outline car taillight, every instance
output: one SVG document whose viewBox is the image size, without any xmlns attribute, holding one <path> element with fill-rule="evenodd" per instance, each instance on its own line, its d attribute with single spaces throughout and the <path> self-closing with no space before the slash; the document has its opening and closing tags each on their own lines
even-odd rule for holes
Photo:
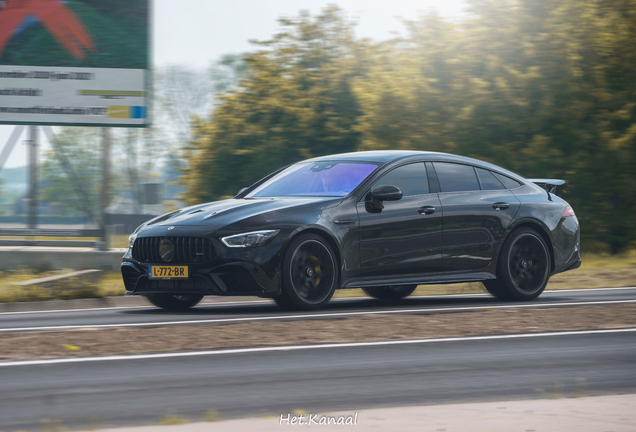
<svg viewBox="0 0 636 432">
<path fill-rule="evenodd" d="M 568 205 L 564 210 L 562 217 L 566 217 L 575 216 L 575 214 L 571 206 Z"/>
</svg>

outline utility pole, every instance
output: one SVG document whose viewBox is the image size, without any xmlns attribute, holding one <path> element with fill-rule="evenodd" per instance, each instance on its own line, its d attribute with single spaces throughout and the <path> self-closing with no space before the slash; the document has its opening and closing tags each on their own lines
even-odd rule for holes
<svg viewBox="0 0 636 432">
<path fill-rule="evenodd" d="M 29 185 L 28 218 L 28 228 L 33 229 L 37 228 L 37 179 L 38 127 L 33 125 L 28 127 L 29 134 L 27 142 L 29 146 Z"/>
<path fill-rule="evenodd" d="M 111 138 L 111 128 L 102 128 L 102 184 L 100 204 L 101 209 L 100 228 L 102 232 L 102 238 L 105 249 L 107 246 L 107 241 L 108 241 L 106 232 L 107 216 L 107 208 L 109 204 L 110 173 L 109 172 Z"/>
</svg>

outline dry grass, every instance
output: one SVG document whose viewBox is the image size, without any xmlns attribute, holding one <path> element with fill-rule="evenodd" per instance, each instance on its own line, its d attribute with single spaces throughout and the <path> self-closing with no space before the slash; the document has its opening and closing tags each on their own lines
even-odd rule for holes
<svg viewBox="0 0 636 432">
<path fill-rule="evenodd" d="M 58 282 L 50 287 L 33 286 L 27 287 L 15 285 L 15 283 L 40 278 L 71 273 L 76 270 L 69 269 L 54 271 L 42 271 L 38 272 L 31 269 L 22 268 L 14 271 L 6 272 L 0 272 L 0 302 L 25 302 L 29 301 L 64 300 L 83 298 L 100 298 L 108 296 L 123 295 L 125 290 L 120 273 L 115 271 L 103 272 L 96 283 L 92 283 L 76 278 L 69 278 Z"/>
</svg>

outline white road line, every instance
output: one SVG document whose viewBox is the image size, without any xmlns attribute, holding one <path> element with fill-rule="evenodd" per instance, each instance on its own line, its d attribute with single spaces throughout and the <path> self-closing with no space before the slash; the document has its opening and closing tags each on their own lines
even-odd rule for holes
<svg viewBox="0 0 636 432">
<path fill-rule="evenodd" d="M 546 290 L 543 292 L 547 293 L 570 292 L 577 292 L 596 291 L 619 290 L 631 290 L 636 289 L 636 287 L 616 287 L 612 288 L 608 287 L 609 288 L 590 288 L 568 289 L 558 289 Z"/>
<path fill-rule="evenodd" d="M 103 307 L 76 309 L 46 310 L 0 312 L 0 315 L 22 314 L 63 313 L 102 310 L 137 309 L 146 308 L 156 308 L 155 306 L 149 305 L 141 305 L 137 306 Z M 448 294 L 432 295 L 412 296 L 408 298 L 415 299 L 445 298 L 468 297 L 490 297 L 490 294 L 484 293 L 468 293 L 466 294 Z M 257 303 L 270 304 L 266 298 L 262 300 L 226 302 L 200 303 L 196 308 L 211 306 L 220 306 L 253 305 Z M 576 292 L 586 292 L 616 290 L 634 290 L 636 287 L 618 287 L 614 288 L 602 288 L 550 290 L 546 290 L 545 293 Z M 366 297 L 341 297 L 331 300 L 337 302 L 358 299 L 369 299 Z"/>
<path fill-rule="evenodd" d="M 21 314 L 32 314 L 55 313 L 82 312 L 85 311 L 93 311 L 97 310 L 101 311 L 106 310 L 135 309 L 151 308 L 156 309 L 158 307 L 151 305 L 140 305 L 136 306 L 105 307 L 103 307 L 76 309 L 45 310 L 22 311 L 6 312 L 0 312 L 0 315 Z M 197 304 L 197 308 L 203 306 L 215 306 L 238 305 L 252 305 L 258 303 L 264 303 L 269 304 L 268 300 L 255 300 L 251 301 L 224 302 L 204 303 Z"/>
<path fill-rule="evenodd" d="M 249 321 L 264 321 L 294 319 L 304 319 L 334 317 L 342 317 L 366 315 L 372 315 L 403 314 L 429 312 L 448 312 L 505 309 L 534 308 L 544 308 L 568 306 L 600 305 L 636 303 L 636 299 L 632 300 L 623 300 L 607 301 L 560 303 L 517 304 L 505 305 L 472 306 L 437 308 L 429 308 L 386 310 L 362 311 L 307 314 L 283 315 L 230 318 L 178 321 L 165 321 L 132 323 L 81 325 L 46 326 L 30 327 L 1 328 L 0 332 L 39 331 L 85 329 L 139 327 L 147 327 L 194 324 L 229 323 L 235 323 Z"/>
<path fill-rule="evenodd" d="M 549 337 L 619 333 L 636 332 L 636 328 L 626 328 L 624 329 L 611 329 L 533 333 L 502 335 L 476 336 L 420 339 L 365 342 L 335 343 L 308 345 L 299 345 L 247 348 L 227 349 L 200 351 L 152 354 L 122 355 L 92 357 L 33 360 L 27 360 L 0 362 L 0 367 L 44 365 L 124 360 L 125 361 L 148 359 L 156 359 L 236 354 L 302 350 L 340 348 L 364 347 L 415 344 L 449 342 L 477 341 L 492 340 Z"/>
</svg>

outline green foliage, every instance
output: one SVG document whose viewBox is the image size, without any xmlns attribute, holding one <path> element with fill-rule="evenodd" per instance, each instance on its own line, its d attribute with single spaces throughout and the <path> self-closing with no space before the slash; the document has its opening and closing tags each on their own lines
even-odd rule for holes
<svg viewBox="0 0 636 432">
<path fill-rule="evenodd" d="M 187 201 L 198 202 L 235 194 L 240 187 L 248 185 L 278 167 L 310 157 L 332 153 L 354 151 L 359 143 L 359 134 L 354 127 L 359 110 L 350 87 L 352 77 L 361 75 L 365 68 L 360 44 L 355 41 L 352 24 L 333 6 L 316 17 L 304 14 L 295 19 L 280 19 L 281 31 L 270 40 L 258 43 L 265 49 L 243 57 L 248 69 L 238 88 L 223 95 L 212 121 L 194 121 L 192 145 L 185 150 L 190 166 L 184 177 L 184 182 L 188 189 Z"/>
<path fill-rule="evenodd" d="M 443 151 L 490 161 L 529 177 L 565 178 L 571 182 L 561 193 L 573 206 L 581 222 L 584 248 L 605 245 L 614 253 L 636 243 L 636 225 L 632 223 L 636 198 L 636 8 L 636 0 L 470 0 L 468 14 L 460 21 L 449 21 L 431 12 L 414 21 L 405 21 L 406 35 L 387 42 L 375 43 L 354 38 L 354 24 L 335 6 L 314 17 L 302 13 L 297 19 L 280 19 L 281 29 L 270 41 L 260 43 L 264 49 L 244 57 L 249 69 L 237 88 L 224 94 L 210 121 L 196 121 L 193 126 L 193 142 L 187 153 L 189 163 L 184 178 L 188 200 L 193 203 L 226 197 L 277 167 L 308 157 L 355 150 L 404 149 Z"/>
</svg>

